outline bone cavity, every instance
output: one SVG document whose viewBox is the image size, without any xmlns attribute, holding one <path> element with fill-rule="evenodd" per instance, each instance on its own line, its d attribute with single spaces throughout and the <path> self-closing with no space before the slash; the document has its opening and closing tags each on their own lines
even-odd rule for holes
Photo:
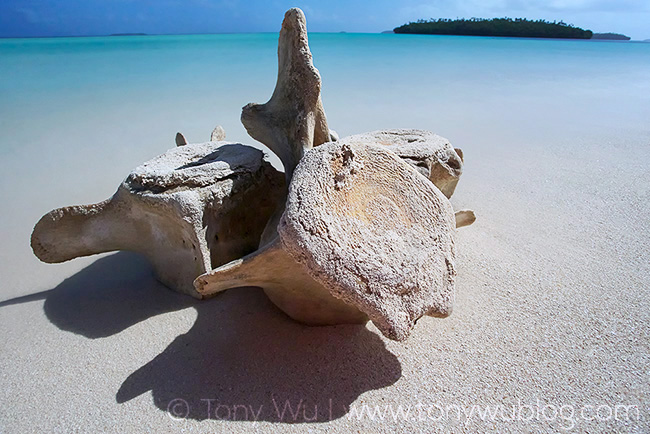
<svg viewBox="0 0 650 434">
<path fill-rule="evenodd" d="M 239 144 L 208 143 L 177 147 L 135 169 L 120 186 L 112 198 L 97 204 L 56 209 L 42 217 L 33 230 L 31 242 L 35 255 L 44 262 L 55 263 L 66 261 L 77 257 L 118 250 L 129 250 L 141 253 L 149 258 L 160 281 L 172 289 L 200 298 L 193 285 L 193 281 L 198 275 L 249 253 L 257 249 L 262 230 L 278 202 L 283 200 L 284 178 L 265 160 L 262 151 Z"/>
</svg>

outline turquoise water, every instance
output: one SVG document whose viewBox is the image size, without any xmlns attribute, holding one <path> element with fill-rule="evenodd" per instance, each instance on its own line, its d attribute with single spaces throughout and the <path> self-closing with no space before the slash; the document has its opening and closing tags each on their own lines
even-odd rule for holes
<svg viewBox="0 0 650 434">
<path fill-rule="evenodd" d="M 323 99 L 333 127 L 348 133 L 389 126 L 415 126 L 439 131 L 452 130 L 464 122 L 492 122 L 523 121 L 543 114 L 546 119 L 613 117 L 630 120 L 648 119 L 650 87 L 650 44 L 412 35 L 335 34 L 311 34 L 310 44 L 323 78 Z M 57 144 L 44 145 L 40 140 L 55 135 L 78 139 L 110 135 L 120 139 L 101 144 L 119 146 L 120 140 L 153 138 L 160 132 L 171 138 L 178 128 L 195 140 L 205 137 L 215 123 L 225 124 L 232 137 L 242 140 L 247 137 L 237 121 L 240 107 L 251 101 L 264 102 L 272 92 L 276 71 L 277 34 L 79 38 L 0 40 L 0 115 L 2 129 L 17 141 L 0 146 L 1 153 L 30 144 L 39 149 Z"/>
<path fill-rule="evenodd" d="M 650 117 L 650 44 L 582 41 L 381 34 L 311 34 L 310 45 L 323 79 L 323 101 L 332 127 L 342 135 L 390 127 L 412 127 L 430 129 L 455 141 L 472 142 L 487 135 L 499 139 L 540 134 L 550 128 L 567 134 L 588 131 L 647 130 Z M 99 156 L 120 179 L 126 170 L 172 145 L 176 131 L 181 131 L 192 141 L 207 140 L 214 125 L 223 124 L 230 139 L 251 142 L 239 121 L 240 108 L 248 102 L 265 102 L 271 94 L 276 80 L 277 34 L 20 39 L 0 39 L 0 126 L 5 138 L 0 148 L 6 166 L 0 175 L 5 186 L 30 157 L 37 154 L 53 165 L 71 162 L 81 165 Z"/>
<path fill-rule="evenodd" d="M 637 110 L 646 114 L 650 92 L 650 44 L 413 35 L 336 34 L 311 34 L 310 41 L 316 64 L 324 78 L 323 96 L 327 112 L 336 119 L 334 126 L 352 132 L 357 129 L 348 120 L 363 111 L 369 114 L 359 122 L 370 127 L 384 125 L 369 118 L 378 116 L 383 122 L 402 123 L 398 115 L 403 114 L 423 127 L 432 126 L 431 116 L 466 115 L 483 108 L 485 117 L 498 110 L 499 119 L 512 116 L 522 118 L 534 106 L 549 106 L 566 114 L 599 116 Z M 0 40 L 0 114 L 3 130 L 12 132 L 12 136 L 28 139 L 37 127 L 80 129 L 93 124 L 97 116 L 102 116 L 101 128 L 114 133 L 108 122 L 123 122 L 126 114 L 130 122 L 151 124 L 171 132 L 179 128 L 188 133 L 210 130 L 214 122 L 230 123 L 237 118 L 239 108 L 249 101 L 265 101 L 273 90 L 276 70 L 277 34 L 233 35 L 81 38 Z M 391 112 L 376 111 L 378 106 Z M 244 131 L 237 126 L 237 136 Z"/>
<path fill-rule="evenodd" d="M 34 261 L 27 244 L 32 226 L 43 213 L 57 206 L 97 201 L 109 196 L 130 169 L 173 146 L 175 133 L 181 130 L 191 142 L 206 141 L 215 125 L 222 124 L 232 140 L 251 143 L 239 121 L 241 107 L 249 102 L 264 102 L 270 97 L 276 80 L 277 33 L 233 35 L 117 37 L 0 40 L 0 129 L 4 138 L 0 147 L 0 202 L 9 210 L 0 218 L 7 247 L 2 252 L 4 263 Z M 310 45 L 323 79 L 323 100 L 331 128 L 344 135 L 385 128 L 406 127 L 428 129 L 448 138 L 472 157 L 499 147 L 516 150 L 538 146 L 574 147 L 624 137 L 647 143 L 650 136 L 650 44 L 607 42 L 378 34 L 310 34 Z"/>
</svg>

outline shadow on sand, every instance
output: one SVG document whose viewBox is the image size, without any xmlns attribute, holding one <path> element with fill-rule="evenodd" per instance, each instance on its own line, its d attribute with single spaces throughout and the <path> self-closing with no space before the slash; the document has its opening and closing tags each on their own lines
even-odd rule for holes
<svg viewBox="0 0 650 434">
<path fill-rule="evenodd" d="M 151 390 L 155 405 L 175 417 L 200 420 L 217 419 L 236 421 L 264 421 L 286 423 L 324 422 L 345 416 L 353 402 L 364 392 L 389 386 L 401 378 L 401 366 L 397 358 L 386 348 L 382 339 L 362 326 L 307 327 L 291 320 L 271 304 L 259 288 L 242 288 L 228 291 L 208 301 L 198 301 L 170 291 L 153 278 L 151 269 L 146 260 L 135 254 L 122 252 L 100 259 L 51 290 L 0 303 L 0 307 L 45 298 L 44 310 L 50 321 L 59 328 L 91 338 L 107 337 L 158 314 L 194 307 L 198 314 L 195 324 L 187 333 L 179 336 L 159 355 L 127 377 L 116 394 L 116 401 L 121 404 Z M 125 352 L 138 350 L 135 344 Z"/>
</svg>

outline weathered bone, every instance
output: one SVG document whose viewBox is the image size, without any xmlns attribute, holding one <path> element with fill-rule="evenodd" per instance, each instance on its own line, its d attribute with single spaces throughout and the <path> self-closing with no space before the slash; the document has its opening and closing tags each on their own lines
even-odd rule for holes
<svg viewBox="0 0 650 434">
<path fill-rule="evenodd" d="M 339 139 L 343 143 L 352 144 L 356 143 L 377 144 L 384 145 L 403 159 L 412 165 L 421 173 L 432 181 L 448 198 L 452 196 L 462 172 L 463 162 L 461 150 L 453 148 L 448 140 L 428 131 L 411 129 L 396 129 L 392 130 L 384 130 L 350 136 Z"/>
<path fill-rule="evenodd" d="M 306 150 L 326 142 L 330 141 L 330 133 L 321 100 L 321 78 L 312 61 L 312 55 L 309 48 L 305 16 L 300 9 L 294 8 L 286 12 L 279 38 L 278 53 L 278 74 L 276 86 L 271 99 L 265 104 L 247 104 L 242 111 L 241 120 L 250 136 L 269 147 L 281 159 L 288 180 Z"/>
<path fill-rule="evenodd" d="M 223 127 L 219 125 L 214 128 L 211 134 L 211 141 L 224 141 L 226 138 L 226 133 Z"/>
<path fill-rule="evenodd" d="M 208 142 L 177 147 L 135 169 L 120 186 L 113 197 L 99 204 L 59 208 L 45 215 L 36 225 L 32 235 L 31 243 L 35 255 L 44 262 L 58 263 L 82 256 L 117 250 L 131 250 L 145 254 L 152 263 L 159 280 L 172 289 L 201 298 L 191 283 L 198 275 L 249 253 L 257 249 L 261 233 L 278 202 L 283 200 L 284 177 L 265 160 L 262 152 L 249 146 Z"/>
<path fill-rule="evenodd" d="M 411 166 L 383 147 L 360 144 L 344 144 L 340 143 L 326 143 L 307 152 L 295 171 L 290 187 L 285 211 L 280 221 L 277 238 L 256 253 L 225 265 L 197 278 L 195 285 L 200 294 L 208 295 L 234 287 L 253 285 L 262 287 L 273 302 L 294 319 L 309 324 L 333 324 L 366 322 L 366 314 L 388 338 L 399 340 L 406 339 L 416 320 L 424 315 L 445 316 L 451 312 L 454 297 L 455 265 L 455 222 L 453 209 L 445 196 Z"/>
<path fill-rule="evenodd" d="M 189 145 L 183 134 L 176 134 L 176 148 L 134 170 L 111 198 L 98 204 L 57 209 L 42 217 L 31 236 L 34 253 L 44 262 L 61 262 L 80 256 L 120 249 L 139 251 L 149 257 L 160 280 L 173 289 L 201 298 L 238 286 L 260 286 L 278 307 L 295 319 L 308 324 L 364 323 L 370 318 L 389 339 L 404 340 L 422 315 L 444 317 L 451 313 L 454 297 L 455 265 L 454 229 L 474 222 L 474 211 L 465 210 L 454 213 L 449 202 L 462 171 L 463 153 L 432 133 L 416 130 L 389 130 L 348 137 L 336 142 L 338 135 L 328 128 L 320 96 L 321 81 L 308 47 L 305 16 L 298 8 L 286 13 L 278 48 L 278 80 L 272 97 L 265 105 L 249 104 L 242 110 L 242 121 L 250 134 L 277 154 L 285 166 L 286 179 L 264 160 L 262 152 L 240 144 L 212 143 Z M 212 140 L 224 140 L 225 132 L 218 126 L 212 133 Z"/>
<path fill-rule="evenodd" d="M 458 228 L 470 225 L 476 221 L 476 217 L 474 211 L 470 210 L 460 210 L 455 213 L 456 228 Z"/>
<path fill-rule="evenodd" d="M 178 132 L 177 133 L 175 137 L 175 142 L 177 146 L 184 146 L 188 144 L 188 142 L 187 140 L 182 133 Z"/>
</svg>

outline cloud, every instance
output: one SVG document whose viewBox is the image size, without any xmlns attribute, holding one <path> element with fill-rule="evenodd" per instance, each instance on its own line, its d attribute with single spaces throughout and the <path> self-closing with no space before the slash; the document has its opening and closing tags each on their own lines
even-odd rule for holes
<svg viewBox="0 0 650 434">
<path fill-rule="evenodd" d="M 302 7 L 308 17 L 310 31 L 345 31 L 377 32 L 419 19 L 438 18 L 475 17 L 488 18 L 508 16 L 538 19 L 562 20 L 587 28 L 638 32 L 640 38 L 648 37 L 645 29 L 650 18 L 650 0 L 500 0 L 359 0 L 249 0 L 245 2 L 240 0 L 0 0 L 0 36 L 33 36 L 105 34 L 127 32 L 164 33 L 245 32 L 277 31 L 284 12 L 292 6 Z"/>
<path fill-rule="evenodd" d="M 36 12 L 35 10 L 28 8 L 16 8 L 15 11 L 23 15 L 26 22 L 34 24 L 40 22 L 40 18 Z"/>
<path fill-rule="evenodd" d="M 568 11 L 599 12 L 621 11 L 630 12 L 638 12 L 650 10 L 649 5 L 647 1 L 633 0 L 574 0 L 553 0 L 546 5 L 549 10 Z"/>
<path fill-rule="evenodd" d="M 537 14 L 545 12 L 583 12 L 587 13 L 602 12 L 623 12 L 630 13 L 650 11 L 650 2 L 646 0 L 553 0 L 542 2 L 534 0 L 460 0 L 453 2 L 436 1 L 408 1 L 401 3 L 405 5 L 400 9 L 400 15 L 419 18 L 464 16 L 463 17 L 479 16 L 512 15 L 516 13 L 523 15 Z"/>
<path fill-rule="evenodd" d="M 27 7 L 17 7 L 13 10 L 22 16 L 27 23 L 32 24 L 53 24 L 59 21 L 55 14 L 46 13 L 42 13 L 42 11 L 37 11 L 36 9 Z"/>
</svg>

